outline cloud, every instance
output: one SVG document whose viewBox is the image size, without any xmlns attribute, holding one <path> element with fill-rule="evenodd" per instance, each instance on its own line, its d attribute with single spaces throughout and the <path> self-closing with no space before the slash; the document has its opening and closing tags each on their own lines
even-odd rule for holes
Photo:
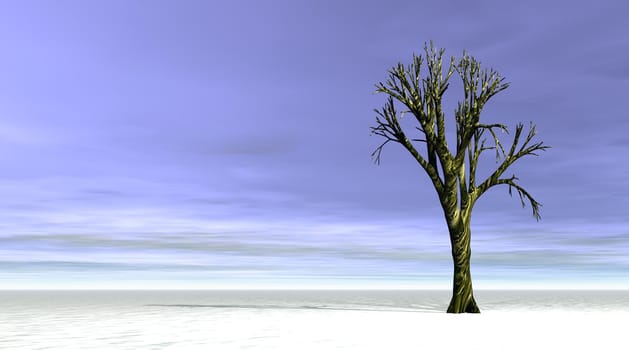
<svg viewBox="0 0 629 350">
<path fill-rule="evenodd" d="M 288 134 L 272 133 L 262 136 L 255 135 L 239 136 L 235 136 L 236 140 L 229 140 L 210 147 L 205 146 L 197 147 L 192 146 L 190 149 L 196 148 L 201 153 L 211 155 L 215 154 L 224 155 L 241 155 L 264 156 L 284 154 L 298 150 L 299 142 Z"/>
<path fill-rule="evenodd" d="M 607 146 L 612 146 L 625 147 L 629 146 L 629 137 L 623 136 L 619 136 L 621 137 L 614 138 L 607 143 Z"/>
<path fill-rule="evenodd" d="M 55 139 L 54 135 L 50 133 L 38 126 L 14 123 L 5 120 L 0 123 L 0 142 L 11 144 L 12 147 L 19 146 L 40 146 L 54 144 Z"/>
</svg>

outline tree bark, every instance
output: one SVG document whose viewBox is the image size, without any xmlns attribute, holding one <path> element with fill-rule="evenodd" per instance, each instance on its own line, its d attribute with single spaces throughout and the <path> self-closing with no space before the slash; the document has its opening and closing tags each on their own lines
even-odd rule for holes
<svg viewBox="0 0 629 350">
<path fill-rule="evenodd" d="M 471 250 L 470 246 L 471 236 L 470 222 L 469 218 L 461 218 L 456 225 L 449 225 L 452 248 L 452 253 L 454 264 L 453 287 L 453 293 L 451 301 L 446 313 L 481 313 L 474 298 L 473 293 L 470 265 Z"/>
</svg>

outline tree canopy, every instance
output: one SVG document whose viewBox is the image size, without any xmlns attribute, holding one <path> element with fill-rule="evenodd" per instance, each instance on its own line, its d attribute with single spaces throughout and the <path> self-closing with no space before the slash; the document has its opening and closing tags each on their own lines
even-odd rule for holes
<svg viewBox="0 0 629 350">
<path fill-rule="evenodd" d="M 443 76 L 442 66 L 443 48 L 437 55 L 431 40 L 430 49 L 425 45 L 426 60 L 428 71 L 428 76 L 422 79 L 421 72 L 423 57 L 413 54 L 413 62 L 405 67 L 401 62 L 389 70 L 389 77 L 385 84 L 381 83 L 376 84 L 376 93 L 385 93 L 389 95 L 385 106 L 379 110 L 375 108 L 377 126 L 371 128 L 373 134 L 383 136 L 386 140 L 371 154 L 375 159 L 376 165 L 380 163 L 382 149 L 388 142 L 396 142 L 406 148 L 426 172 L 439 195 L 457 181 L 461 197 L 460 210 L 470 208 L 478 198 L 493 186 L 504 184 L 509 186 L 509 194 L 515 187 L 524 208 L 526 198 L 531 204 L 534 217 L 540 219 L 539 207 L 542 206 L 526 190 L 517 183 L 518 176 L 501 177 L 509 166 L 519 159 L 527 155 L 537 155 L 536 151 L 550 149 L 541 142 L 530 144 L 535 134 L 535 126 L 531 123 L 528 134 L 520 146 L 523 123 L 517 124 L 511 148 L 506 153 L 494 129 L 509 133 L 507 126 L 503 124 L 484 124 L 480 122 L 481 113 L 485 105 L 493 96 L 509 87 L 500 74 L 494 70 L 481 69 L 479 61 L 463 52 L 463 56 L 457 63 L 456 58 L 452 57 L 447 73 Z M 463 82 L 464 101 L 458 103 L 455 113 L 457 139 L 455 152 L 450 152 L 446 139 L 444 115 L 442 108 L 442 97 L 449 86 L 449 79 L 456 70 Z M 495 149 L 497 162 L 502 158 L 502 162 L 490 176 L 478 185 L 476 181 L 476 173 L 479 156 L 483 151 Z M 400 117 L 405 113 L 411 113 L 419 124 L 414 128 L 419 131 L 419 138 L 409 138 L 400 125 L 394 99 L 403 104 L 408 109 L 401 111 Z M 426 143 L 427 158 L 422 157 L 411 141 Z M 484 135 L 488 131 L 494 140 L 494 146 L 486 147 Z M 469 179 L 465 178 L 466 157 L 469 171 Z M 443 176 L 441 179 L 438 169 L 440 165 Z"/>
</svg>

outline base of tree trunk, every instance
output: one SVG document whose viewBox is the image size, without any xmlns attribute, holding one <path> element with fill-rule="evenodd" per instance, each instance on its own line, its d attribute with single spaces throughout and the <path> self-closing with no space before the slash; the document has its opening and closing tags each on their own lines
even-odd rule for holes
<svg viewBox="0 0 629 350">
<path fill-rule="evenodd" d="M 480 313 L 480 310 L 477 305 L 472 294 L 471 293 L 468 295 L 463 295 L 459 294 L 459 295 L 455 294 L 452 298 L 446 313 Z"/>
</svg>

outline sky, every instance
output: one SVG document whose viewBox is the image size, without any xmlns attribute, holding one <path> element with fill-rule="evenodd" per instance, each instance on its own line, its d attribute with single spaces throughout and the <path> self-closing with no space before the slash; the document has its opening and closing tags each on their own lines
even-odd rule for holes
<svg viewBox="0 0 629 350">
<path fill-rule="evenodd" d="M 510 134 L 498 134 L 503 144 L 511 145 L 516 123 L 537 125 L 535 139 L 553 148 L 520 159 L 507 170 L 542 205 L 540 222 L 503 185 L 490 189 L 475 205 L 472 220 L 472 277 L 475 289 L 534 289 L 538 288 L 629 289 L 629 188 L 627 92 L 629 87 L 629 24 L 626 20 L 629 4 L 623 1 L 348 1 L 318 0 L 234 1 L 7 1 L 0 4 L 0 278 L 0 289 L 267 288 L 400 288 L 451 289 L 453 268 L 448 232 L 438 198 L 425 172 L 398 143 L 385 145 L 380 166 L 370 156 L 384 139 L 369 132 L 387 95 L 375 93 L 375 84 L 387 80 L 387 71 L 399 62 L 410 64 L 413 53 L 424 55 L 424 44 L 432 40 L 436 48 L 445 48 L 444 65 L 465 51 L 502 75 L 511 86 L 490 99 L 481 115 L 481 122 L 507 124 Z M 443 103 L 450 146 L 455 141 L 454 108 L 463 97 L 461 79 L 454 73 Z M 476 178 L 484 179 L 498 166 L 490 150 L 482 154 Z M 408 135 L 415 135 L 411 119 L 402 120 Z"/>
</svg>

